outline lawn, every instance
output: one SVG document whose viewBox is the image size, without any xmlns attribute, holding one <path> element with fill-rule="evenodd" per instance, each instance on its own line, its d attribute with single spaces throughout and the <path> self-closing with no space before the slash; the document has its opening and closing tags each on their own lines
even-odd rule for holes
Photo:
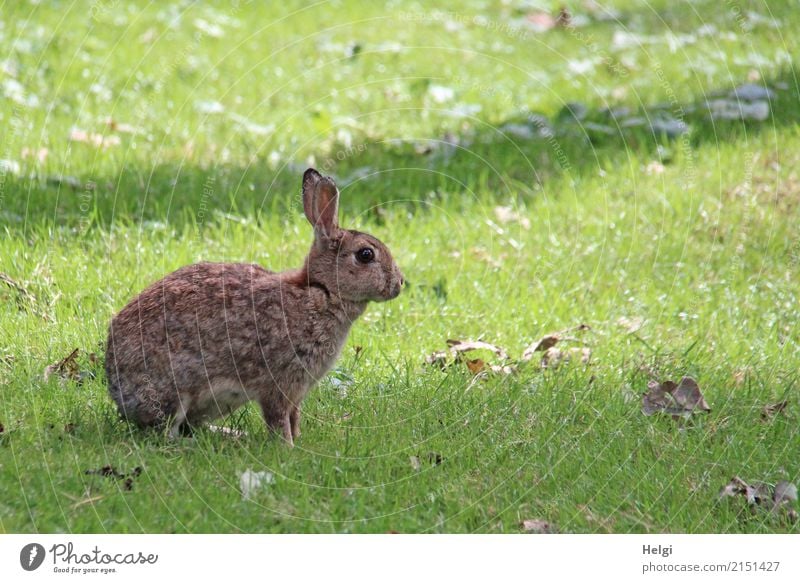
<svg viewBox="0 0 800 583">
<path fill-rule="evenodd" d="M 800 56 L 800 14 L 790 1 L 602 2 L 503 1 L 444 3 L 79 2 L 6 3 L 0 9 L 0 492 L 0 532 L 524 532 L 526 519 L 558 532 L 800 532 L 787 504 L 772 512 L 767 502 L 749 507 L 743 496 L 719 498 L 733 475 L 749 483 L 800 482 L 799 316 L 800 92 L 793 65 Z M 240 437 L 204 429 L 180 440 L 120 422 L 102 369 L 109 319 L 145 286 L 182 265 L 201 260 L 256 262 L 275 271 L 300 265 L 312 239 L 299 197 L 301 174 L 310 164 L 338 179 L 342 225 L 371 232 L 390 246 L 409 283 L 399 299 L 371 306 L 354 327 L 337 367 L 304 402 L 303 433 L 292 450 L 270 435 L 252 403 L 221 422 Z M 711 411 L 644 415 L 641 400 L 650 383 L 684 378 L 695 378 Z M 433 366 L 425 360 L 450 340 L 482 340 L 507 350 L 506 361 L 485 349 Z M 561 330 L 557 345 L 523 360 L 524 349 Z M 263 483 L 243 497 L 240 475 L 262 471 Z M 749 82 L 737 101 L 729 92 Z"/>
</svg>

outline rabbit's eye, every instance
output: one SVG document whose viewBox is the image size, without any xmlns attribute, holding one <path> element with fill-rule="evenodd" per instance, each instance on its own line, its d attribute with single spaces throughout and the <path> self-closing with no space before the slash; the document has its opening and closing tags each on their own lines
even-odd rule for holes
<svg viewBox="0 0 800 583">
<path fill-rule="evenodd" d="M 370 263 L 374 260 L 375 256 L 373 249 L 368 247 L 364 247 L 356 252 L 356 257 L 359 262 L 365 264 Z"/>
</svg>

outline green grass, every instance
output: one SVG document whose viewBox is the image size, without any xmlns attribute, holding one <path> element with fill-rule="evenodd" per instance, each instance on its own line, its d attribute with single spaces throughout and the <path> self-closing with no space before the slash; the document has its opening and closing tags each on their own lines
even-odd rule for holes
<svg viewBox="0 0 800 583">
<path fill-rule="evenodd" d="M 717 501 L 717 492 L 735 474 L 748 481 L 800 481 L 798 417 L 800 211 L 800 103 L 795 75 L 800 17 L 790 2 L 616 2 L 616 20 L 604 20 L 575 3 L 574 15 L 588 15 L 587 25 L 538 33 L 510 27 L 533 9 L 516 2 L 443 8 L 344 2 L 279 9 L 260 4 L 65 2 L 59 5 L 5 3 L 0 10 L 1 159 L 9 161 L 0 181 L 0 271 L 28 289 L 32 302 L 0 283 L 0 532 L 519 532 L 522 519 L 543 518 L 563 532 L 799 532 L 786 518 L 747 510 L 743 500 Z M 200 260 L 255 261 L 275 270 L 299 265 L 311 239 L 299 202 L 300 174 L 311 163 L 340 179 L 343 224 L 372 232 L 390 245 L 410 284 L 398 300 L 371 307 L 354 328 L 335 373 L 347 390 L 327 379 L 305 400 L 303 435 L 291 451 L 269 435 L 253 405 L 223 422 L 248 434 L 237 440 L 201 429 L 193 439 L 173 440 L 120 423 L 106 389 L 101 357 L 109 318 L 143 287 L 181 265 Z M 511 375 L 475 379 L 463 365 L 442 370 L 425 365 L 425 356 L 446 347 L 447 338 L 480 339 L 501 345 L 515 358 L 538 337 L 582 323 L 592 326 L 581 337 L 592 350 L 591 362 L 543 370 L 534 360 Z M 620 105 L 649 116 L 660 103 L 691 126 L 690 132 L 674 141 L 637 127 L 607 135 L 564 120 L 564 104 L 578 101 L 589 107 L 588 121 L 609 124 L 601 108 Z M 713 411 L 684 423 L 640 413 L 641 397 L 649 379 L 696 377 Z M 709 121 L 697 104 L 752 78 L 777 90 L 768 121 Z M 524 123 L 529 111 L 560 119 L 551 139 L 524 139 L 501 130 L 507 123 Z M 95 374 L 79 383 L 43 378 L 43 370 L 76 349 L 81 370 Z M 274 472 L 275 481 L 243 501 L 238 476 L 247 469 Z M 118 136 L 121 143 L 105 148 L 68 140 L 72 128 Z M 122 481 L 84 473 L 108 465 L 124 473 L 143 468 L 128 491 Z M 510 205 L 531 223 L 500 223 L 494 211 Z M 786 412 L 762 422 L 761 408 L 786 398 Z M 108 131 L 106 117 L 135 127 L 137 133 Z M 593 59 L 592 70 L 577 74 L 568 63 Z M 618 324 L 621 318 L 644 320 L 635 334 Z M 453 89 L 452 98 L 437 103 L 435 86 Z M 201 102 L 221 103 L 223 113 L 205 113 Z M 621 33 L 635 34 L 642 44 L 622 45 Z M 458 147 L 435 146 L 456 135 Z M 45 160 L 24 154 L 46 148 Z M 554 12 L 561 3 L 539 3 Z"/>
</svg>

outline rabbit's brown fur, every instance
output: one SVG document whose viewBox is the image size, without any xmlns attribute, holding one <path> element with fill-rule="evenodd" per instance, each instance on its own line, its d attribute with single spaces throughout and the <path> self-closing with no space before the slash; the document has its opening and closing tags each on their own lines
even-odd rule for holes
<svg viewBox="0 0 800 583">
<path fill-rule="evenodd" d="M 110 392 L 124 418 L 143 426 L 170 427 L 173 434 L 188 426 L 223 416 L 251 400 L 258 401 L 267 426 L 281 433 L 290 445 L 299 434 L 300 405 L 306 394 L 333 366 L 343 346 L 352 323 L 362 314 L 368 302 L 390 300 L 398 295 L 404 280 L 388 249 L 380 241 L 364 233 L 340 229 L 337 224 L 338 192 L 333 181 L 310 168 L 303 177 L 303 199 L 306 216 L 314 227 L 315 239 L 302 269 L 275 274 L 255 265 L 235 263 L 201 263 L 181 268 L 146 289 L 111 320 L 105 364 Z M 365 248 L 371 249 L 373 260 L 365 263 Z"/>
</svg>

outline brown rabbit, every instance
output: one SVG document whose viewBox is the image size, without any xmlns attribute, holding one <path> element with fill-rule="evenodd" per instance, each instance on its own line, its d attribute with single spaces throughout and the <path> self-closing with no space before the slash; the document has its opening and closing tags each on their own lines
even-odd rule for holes
<svg viewBox="0 0 800 583">
<path fill-rule="evenodd" d="M 387 247 L 369 234 L 338 228 L 338 190 L 333 180 L 309 168 L 303 176 L 302 195 L 305 215 L 313 226 L 315 239 L 302 268 L 273 274 L 257 265 L 234 263 L 201 263 L 183 267 L 148 287 L 113 318 L 110 325 L 105 366 L 111 395 L 123 417 L 142 426 L 169 427 L 172 436 L 199 423 L 226 415 L 251 400 L 257 400 L 268 427 L 281 433 L 290 446 L 299 434 L 300 406 L 307 393 L 333 366 L 346 340 L 351 325 L 370 301 L 385 301 L 398 297 L 404 280 Z"/>
</svg>

